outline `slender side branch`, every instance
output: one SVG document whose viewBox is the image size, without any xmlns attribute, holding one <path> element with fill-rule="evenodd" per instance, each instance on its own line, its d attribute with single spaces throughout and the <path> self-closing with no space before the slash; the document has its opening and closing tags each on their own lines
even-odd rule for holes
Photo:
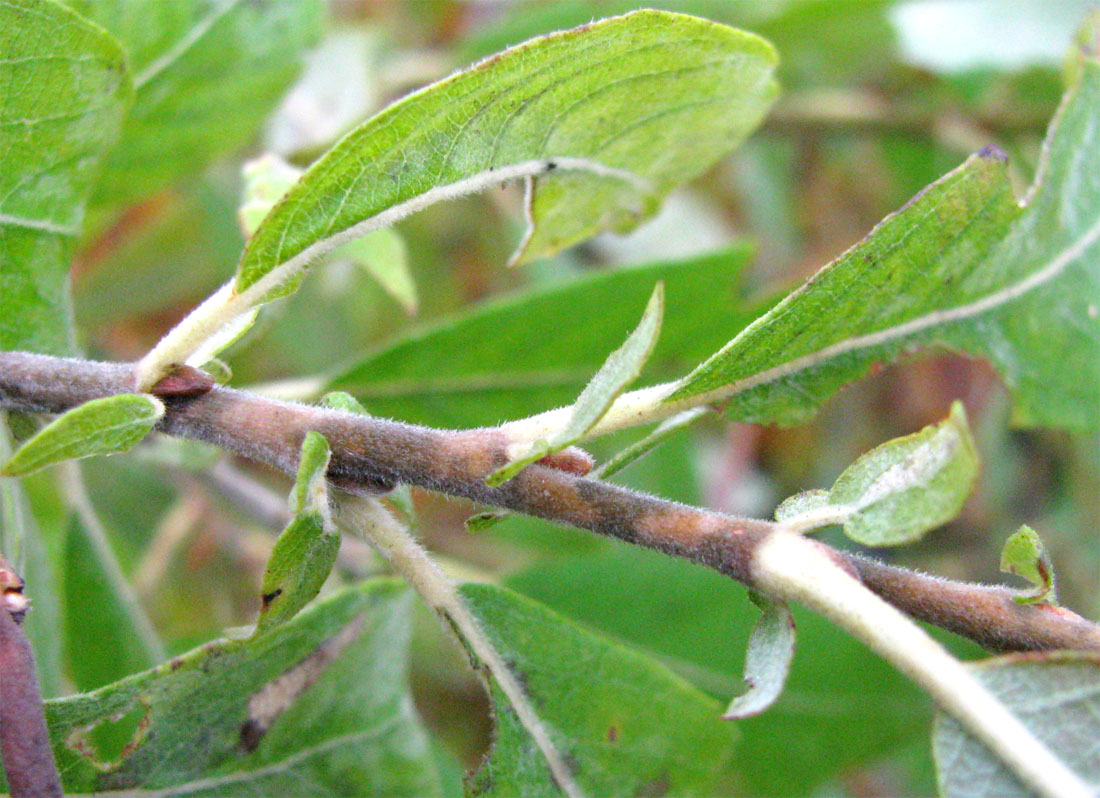
<svg viewBox="0 0 1100 798">
<path fill-rule="evenodd" d="M 772 522 L 741 519 L 664 500 L 545 466 L 533 465 L 500 487 L 488 488 L 483 479 L 506 461 L 507 440 L 498 430 L 442 431 L 274 400 L 223 388 L 215 388 L 198 397 L 165 397 L 166 414 L 159 427 L 166 433 L 212 443 L 290 474 L 295 474 L 301 441 L 309 429 L 323 433 L 333 449 L 329 477 L 338 486 L 353 493 L 370 494 L 386 484 L 407 483 L 585 529 L 695 561 L 757 588 L 750 568 L 757 548 L 777 527 Z M 825 549 L 835 561 L 859 577 L 869 589 L 912 616 L 967 637 L 993 651 L 1067 648 L 1100 652 L 1100 627 L 1071 612 L 1015 602 L 1010 589 L 946 581 L 836 550 Z M 0 408 L 58 413 L 94 398 L 133 391 L 133 367 L 20 353 L 0 352 Z"/>
</svg>

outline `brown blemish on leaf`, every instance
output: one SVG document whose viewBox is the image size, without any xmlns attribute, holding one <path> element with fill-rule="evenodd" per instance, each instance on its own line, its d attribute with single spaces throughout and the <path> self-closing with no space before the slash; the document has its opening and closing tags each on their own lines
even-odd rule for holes
<svg viewBox="0 0 1100 798">
<path fill-rule="evenodd" d="M 96 729 L 106 724 L 117 723 L 125 718 L 133 710 L 134 705 L 123 711 L 117 712 L 104 719 L 73 729 L 65 739 L 65 744 L 101 772 L 110 772 L 116 769 L 147 740 L 151 722 L 150 715 L 151 704 L 143 697 L 138 699 L 137 705 L 141 708 L 142 714 L 136 725 L 133 733 L 114 760 L 102 758 L 101 752 L 90 736 Z"/>
<path fill-rule="evenodd" d="M 606 736 L 609 743 L 614 743 L 617 741 L 619 734 L 619 730 L 616 725 L 612 724 L 608 729 Z"/>
<path fill-rule="evenodd" d="M 310 654 L 279 676 L 254 693 L 248 704 L 248 717 L 242 726 L 240 734 L 242 749 L 246 752 L 253 751 L 276 720 L 288 709 L 318 680 L 341 653 L 360 636 L 365 624 L 364 616 L 359 616 L 350 621 L 337 633 L 322 643 Z"/>
</svg>

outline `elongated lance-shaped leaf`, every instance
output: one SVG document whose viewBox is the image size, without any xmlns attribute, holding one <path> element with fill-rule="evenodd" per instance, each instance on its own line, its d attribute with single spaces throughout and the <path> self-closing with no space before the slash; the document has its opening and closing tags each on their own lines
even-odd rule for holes
<svg viewBox="0 0 1100 798">
<path fill-rule="evenodd" d="M 1032 583 L 1033 589 L 1030 593 L 1013 597 L 1020 603 L 1056 603 L 1054 570 L 1050 558 L 1038 534 L 1030 526 L 1022 525 L 1019 530 L 1011 535 L 1006 541 L 1002 550 L 1000 568 L 1002 572 L 1015 574 Z"/>
<path fill-rule="evenodd" d="M 489 485 L 497 485 L 509 479 L 525 467 L 549 454 L 560 451 L 577 442 L 601 419 L 615 399 L 640 373 L 655 345 L 659 335 L 663 311 L 664 284 L 658 281 L 637 326 L 620 348 L 611 353 L 574 403 L 567 425 L 548 439 L 535 441 L 508 463 L 494 471 L 486 480 Z"/>
<path fill-rule="evenodd" d="M 1100 763 L 1096 743 L 1100 736 L 1100 659 L 1094 654 L 1060 651 L 1011 654 L 984 661 L 973 666 L 974 675 L 1031 730 L 1033 734 L 1096 791 L 1100 789 Z M 932 743 L 940 791 L 945 798 L 1025 798 L 1034 795 L 997 757 L 952 718 L 939 711 L 933 728 Z"/>
<path fill-rule="evenodd" d="M 317 432 L 309 431 L 303 440 L 298 474 L 288 502 L 294 516 L 277 540 L 264 572 L 261 589 L 262 605 L 257 630 L 257 635 L 290 619 L 318 594 L 336 561 L 340 542 L 339 534 L 331 518 L 325 476 L 331 456 L 330 448 L 325 438 Z"/>
<path fill-rule="evenodd" d="M 758 715 L 772 705 L 782 692 L 793 657 L 795 646 L 795 623 L 787 604 L 754 591 L 749 591 L 750 598 L 762 613 L 755 625 L 749 638 L 746 654 L 743 678 L 747 688 L 746 692 L 732 700 L 723 717 L 730 720 Z"/>
<path fill-rule="evenodd" d="M 927 532 L 953 519 L 961 510 L 970 494 L 978 473 L 978 457 L 962 404 L 955 401 L 948 418 L 917 433 L 888 441 L 859 458 L 840 475 L 829 491 L 815 490 L 803 492 L 784 501 L 776 511 L 776 519 L 792 531 L 802 532 L 833 524 L 842 524 L 846 534 L 854 540 L 868 546 L 896 545 L 916 540 Z"/>
<path fill-rule="evenodd" d="M 123 394 L 87 402 L 63 414 L 23 444 L 0 471 L 3 476 L 22 476 L 62 461 L 98 455 L 114 454 L 127 451 L 143 439 L 153 428 L 164 413 L 164 405 L 158 398 L 146 394 Z"/>
<path fill-rule="evenodd" d="M 300 70 L 306 50 L 321 36 L 325 4 L 319 0 L 176 0 L 71 0 L 70 4 L 121 41 L 134 74 L 135 101 L 117 146 L 113 150 L 93 198 L 98 205 L 114 206 L 161 189 L 171 181 L 196 174 L 217 157 L 241 146 L 252 136 Z"/>
<path fill-rule="evenodd" d="M 625 228 L 652 212 L 660 195 L 699 173 L 731 149 L 757 125 L 776 94 L 774 49 L 756 36 L 693 17 L 654 11 L 641 11 L 529 41 L 402 99 L 350 133 L 315 164 L 264 220 L 248 244 L 238 268 L 234 289 L 268 299 L 292 291 L 310 260 L 348 239 L 387 225 L 428 204 L 517 178 L 536 176 L 548 190 L 576 189 L 539 203 L 534 223 L 553 215 L 554 249 L 563 247 L 608 227 Z"/>
<path fill-rule="evenodd" d="M 0 108 L 0 349 L 23 349 L 62 355 L 72 353 L 71 308 L 68 281 L 68 268 L 75 240 L 82 230 L 85 201 L 103 154 L 113 145 L 133 94 L 123 52 L 112 38 L 58 2 L 47 0 L 17 0 L 0 4 L 0 84 L 3 98 Z"/>
<path fill-rule="evenodd" d="M 1094 51 L 1082 60 L 1080 71 L 1049 131 L 1036 181 L 1023 208 L 1014 201 L 999 152 L 984 150 L 928 188 L 690 374 L 667 401 L 728 398 L 731 416 L 759 422 L 796 423 L 813 413 L 827 397 L 878 364 L 919 348 L 940 346 L 988 358 L 1005 379 L 1013 396 L 1017 422 L 1083 428 L 1100 426 L 1100 170 L 1100 63 Z"/>
<path fill-rule="evenodd" d="M 124 789 L 164 796 L 311 795 L 411 795 L 438 798 L 441 792 L 427 737 L 417 718 L 405 685 L 412 596 L 395 580 L 374 580 L 330 596 L 270 633 L 241 640 L 215 640 L 155 668 L 91 692 L 48 701 L 45 707 L 52 741 L 66 792 L 85 793 Z"/>
<path fill-rule="evenodd" d="M 496 586 L 466 584 L 460 590 L 485 631 L 531 699 L 555 745 L 571 764 L 578 791 L 591 796 L 646 794 L 656 790 L 671 795 L 713 795 L 737 737 L 736 730 L 720 720 L 721 706 L 656 661 L 585 629 L 532 600 Z M 496 730 L 494 745 L 481 767 L 467 779 L 467 794 L 478 796 L 558 795 L 551 773 L 499 688 L 492 683 Z"/>
</svg>

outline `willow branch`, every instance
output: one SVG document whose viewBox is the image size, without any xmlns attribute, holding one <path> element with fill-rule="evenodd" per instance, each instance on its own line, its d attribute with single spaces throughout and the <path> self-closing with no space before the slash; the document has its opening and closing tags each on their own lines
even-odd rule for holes
<svg viewBox="0 0 1100 798">
<path fill-rule="evenodd" d="M 543 465 L 530 466 L 509 482 L 491 489 L 484 478 L 507 460 L 507 441 L 498 430 L 443 431 L 275 400 L 215 386 L 203 394 L 163 396 L 168 411 L 158 427 L 168 434 L 205 441 L 291 474 L 295 473 L 302 439 L 312 429 L 326 436 L 333 450 L 328 478 L 350 493 L 370 494 L 401 482 L 581 528 L 700 563 L 753 587 L 762 587 L 753 576 L 753 563 L 759 547 L 777 531 L 775 523 L 738 518 L 661 499 Z M 969 638 L 993 651 L 1070 648 L 1100 652 L 1100 627 L 1067 610 L 1015 602 L 1013 589 L 946 581 L 816 544 L 824 554 L 889 603 L 914 617 Z M 96 398 L 135 390 L 133 366 L 61 359 L 21 353 L 0 353 L 0 408 L 57 413 Z"/>
</svg>

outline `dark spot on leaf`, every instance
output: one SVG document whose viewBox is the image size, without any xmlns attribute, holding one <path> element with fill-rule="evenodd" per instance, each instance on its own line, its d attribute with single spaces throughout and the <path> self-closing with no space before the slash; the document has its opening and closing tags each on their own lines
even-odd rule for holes
<svg viewBox="0 0 1100 798">
<path fill-rule="evenodd" d="M 607 734 L 607 738 L 608 742 L 613 743 L 617 741 L 619 734 L 618 726 L 612 725 L 608 729 Z"/>
<path fill-rule="evenodd" d="M 267 730 L 262 725 L 254 720 L 250 719 L 243 724 L 240 733 L 240 745 L 244 752 L 253 752 L 259 744 Z"/>
<path fill-rule="evenodd" d="M 557 166 L 556 162 L 552 161 L 548 161 L 546 167 L 547 172 L 555 170 Z"/>
<path fill-rule="evenodd" d="M 283 590 L 279 588 L 274 591 L 270 593 L 262 595 L 262 603 L 265 608 L 270 605 L 273 600 L 282 594 Z"/>
</svg>

